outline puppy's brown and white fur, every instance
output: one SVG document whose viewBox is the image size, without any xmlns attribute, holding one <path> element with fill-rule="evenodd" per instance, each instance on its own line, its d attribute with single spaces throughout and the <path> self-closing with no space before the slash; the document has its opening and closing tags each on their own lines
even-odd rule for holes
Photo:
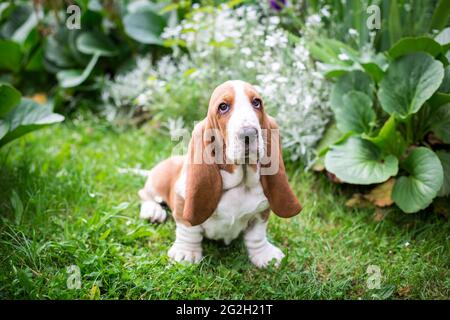
<svg viewBox="0 0 450 320">
<path fill-rule="evenodd" d="M 161 204 L 166 203 L 170 208 L 176 223 L 176 239 L 168 254 L 170 258 L 180 262 L 199 262 L 202 257 L 202 238 L 206 237 L 211 239 L 222 240 L 227 244 L 244 232 L 244 238 L 251 262 L 258 267 L 265 267 L 273 259 L 278 265 L 285 254 L 267 240 L 266 231 L 270 209 L 280 217 L 291 217 L 301 212 L 301 206 L 289 186 L 282 157 L 279 137 L 272 132 L 278 131 L 275 121 L 265 113 L 261 97 L 253 86 L 242 81 L 227 81 L 215 89 L 210 100 L 207 117 L 195 126 L 188 150 L 188 154 L 184 156 L 175 156 L 161 162 L 151 170 L 144 188 L 139 191 L 142 203 L 140 216 L 153 222 L 165 221 L 166 213 Z M 197 163 L 194 159 L 211 145 L 218 137 L 212 138 L 206 132 L 213 129 L 223 141 L 223 164 L 212 161 Z M 264 169 L 276 163 L 277 167 L 272 174 L 261 174 Z M 263 155 L 269 156 L 270 161 L 262 162 Z M 213 160 L 217 159 L 217 155 L 213 152 L 209 155 Z M 250 131 L 251 139 L 243 139 Z M 263 128 L 268 134 L 263 135 Z"/>
</svg>

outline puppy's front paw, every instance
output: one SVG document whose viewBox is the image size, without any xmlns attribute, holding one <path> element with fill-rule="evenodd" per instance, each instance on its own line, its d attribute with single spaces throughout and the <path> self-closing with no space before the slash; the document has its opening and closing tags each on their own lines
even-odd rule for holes
<svg viewBox="0 0 450 320">
<path fill-rule="evenodd" d="M 149 220 L 150 222 L 155 223 L 160 223 L 164 222 L 167 216 L 165 209 L 161 207 L 161 205 L 154 201 L 144 201 L 141 205 L 140 214 L 140 218 Z"/>
<path fill-rule="evenodd" d="M 173 244 L 173 246 L 169 249 L 168 254 L 169 258 L 177 262 L 184 263 L 198 263 L 201 261 L 202 257 L 202 250 L 201 246 L 198 246 L 198 248 L 189 248 L 185 246 L 182 244 Z"/>
<path fill-rule="evenodd" d="M 280 264 L 285 255 L 280 249 L 269 243 L 267 243 L 264 247 L 257 250 L 250 250 L 249 255 L 251 261 L 256 267 L 261 268 L 267 267 L 272 260 L 275 260 L 275 267 L 279 267 Z"/>
</svg>

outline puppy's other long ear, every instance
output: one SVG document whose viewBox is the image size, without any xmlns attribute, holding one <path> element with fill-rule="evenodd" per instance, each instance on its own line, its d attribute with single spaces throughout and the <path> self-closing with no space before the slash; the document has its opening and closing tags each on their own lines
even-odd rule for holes
<svg viewBox="0 0 450 320">
<path fill-rule="evenodd" d="M 209 128 L 207 118 L 195 126 L 188 149 L 186 192 L 183 214 L 183 219 L 193 226 L 198 225 L 202 223 L 209 218 L 217 207 L 221 196 L 222 188 L 222 181 L 218 166 L 212 156 L 207 150 L 208 146 L 211 142 L 211 138 L 206 134 L 206 129 Z"/>
<path fill-rule="evenodd" d="M 266 197 L 268 198 L 271 210 L 277 215 L 284 218 L 288 218 L 296 215 L 302 210 L 302 206 L 297 199 L 290 186 L 286 174 L 282 154 L 281 141 L 277 124 L 276 124 L 275 120 L 267 115 L 264 115 L 262 127 L 265 131 L 266 141 L 266 160 L 261 169 L 261 183 Z M 278 160 L 278 168 L 271 168 L 271 166 L 275 166 Z"/>
</svg>

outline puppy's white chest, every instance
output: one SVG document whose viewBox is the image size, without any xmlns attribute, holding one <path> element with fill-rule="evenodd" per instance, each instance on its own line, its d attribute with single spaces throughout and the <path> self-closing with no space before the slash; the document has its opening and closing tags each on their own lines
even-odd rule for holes
<svg viewBox="0 0 450 320">
<path fill-rule="evenodd" d="M 262 187 L 259 181 L 259 172 L 251 172 L 244 175 L 241 166 L 235 173 L 229 174 L 223 171 L 222 175 L 224 190 L 220 201 L 216 210 L 211 217 L 202 224 L 207 238 L 218 240 L 223 240 L 227 245 L 234 239 L 238 237 L 240 233 L 246 229 L 250 220 L 270 207 L 267 199 L 264 194 Z"/>
</svg>

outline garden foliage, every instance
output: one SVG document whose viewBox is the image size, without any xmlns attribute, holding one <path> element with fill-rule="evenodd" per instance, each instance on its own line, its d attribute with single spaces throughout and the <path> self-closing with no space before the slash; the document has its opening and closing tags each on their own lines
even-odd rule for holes
<svg viewBox="0 0 450 320">
<path fill-rule="evenodd" d="M 335 40 L 326 40 L 316 52 L 316 56 L 329 65 L 325 66 L 325 75 L 336 80 L 330 96 L 330 102 L 336 123 L 328 129 L 327 140 L 320 144 L 319 155 L 324 157 L 325 168 L 343 182 L 365 185 L 382 183 L 395 176 L 395 181 L 392 191 L 392 200 L 405 212 L 410 213 L 425 209 L 435 197 L 448 195 L 450 182 L 448 178 L 450 153 L 448 149 L 450 141 L 450 69 L 449 65 L 450 29 L 446 28 L 434 37 L 407 37 L 399 40 L 388 51 L 362 58 L 358 52 Z M 345 55 L 348 59 L 339 59 L 339 55 Z"/>
<path fill-rule="evenodd" d="M 47 104 L 42 106 L 37 104 L 35 101 L 21 97 L 20 92 L 10 85 L 4 84 L 0 84 L 0 147 L 13 140 L 16 139 L 25 134 L 51 124 L 63 121 L 64 117 L 58 114 L 53 113 L 50 105 Z"/>
</svg>

